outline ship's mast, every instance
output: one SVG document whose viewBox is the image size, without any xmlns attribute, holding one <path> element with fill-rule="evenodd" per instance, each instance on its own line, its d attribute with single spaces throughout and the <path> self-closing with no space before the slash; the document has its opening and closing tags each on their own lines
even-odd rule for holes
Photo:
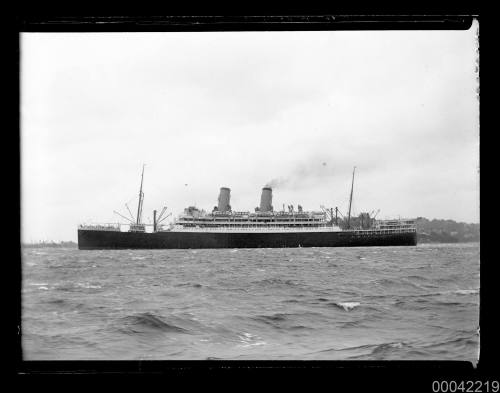
<svg viewBox="0 0 500 393">
<path fill-rule="evenodd" d="M 143 182 L 144 168 L 145 164 L 143 164 L 143 166 L 141 178 L 141 182 L 139 196 L 138 208 L 137 217 L 137 224 L 139 224 L 141 223 L 142 213 L 142 207 L 144 195 L 142 191 L 143 186 Z"/>
<path fill-rule="evenodd" d="M 348 230 L 350 227 L 350 222 L 351 210 L 352 202 L 353 192 L 354 176 L 356 167 L 355 166 L 353 170 L 352 181 L 351 190 L 350 195 L 349 204 L 348 219 L 347 224 Z"/>
</svg>

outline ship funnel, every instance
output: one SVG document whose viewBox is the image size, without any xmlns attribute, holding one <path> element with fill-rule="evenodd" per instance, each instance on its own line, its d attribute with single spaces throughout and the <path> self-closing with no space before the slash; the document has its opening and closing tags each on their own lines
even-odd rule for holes
<svg viewBox="0 0 500 393">
<path fill-rule="evenodd" d="M 218 205 L 217 210 L 221 212 L 231 211 L 230 202 L 230 189 L 226 187 L 221 187 L 218 199 Z"/>
<path fill-rule="evenodd" d="M 273 211 L 272 200 L 272 188 L 268 187 L 264 187 L 262 190 L 260 206 L 260 211 L 263 212 L 269 212 Z"/>
</svg>

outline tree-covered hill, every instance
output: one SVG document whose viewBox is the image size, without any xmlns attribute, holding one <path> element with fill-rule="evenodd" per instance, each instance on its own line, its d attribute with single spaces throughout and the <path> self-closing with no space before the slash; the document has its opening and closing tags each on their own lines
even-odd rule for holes
<svg viewBox="0 0 500 393">
<path fill-rule="evenodd" d="M 418 240 L 421 243 L 447 243 L 470 242 L 478 242 L 480 238 L 480 233 L 479 224 L 473 224 L 458 222 L 451 220 L 440 220 L 436 219 L 430 220 L 419 216 L 416 221 L 417 228 Z"/>
</svg>

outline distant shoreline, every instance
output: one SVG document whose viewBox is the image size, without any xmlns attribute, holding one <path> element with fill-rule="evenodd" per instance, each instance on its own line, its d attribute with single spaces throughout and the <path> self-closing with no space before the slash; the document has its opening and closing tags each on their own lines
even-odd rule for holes
<svg viewBox="0 0 500 393">
<path fill-rule="evenodd" d="M 61 242 L 57 242 L 59 243 L 54 242 L 36 243 L 21 243 L 21 247 L 24 248 L 77 248 L 78 246 L 79 245 L 75 242 L 71 241 L 65 241 Z"/>
</svg>

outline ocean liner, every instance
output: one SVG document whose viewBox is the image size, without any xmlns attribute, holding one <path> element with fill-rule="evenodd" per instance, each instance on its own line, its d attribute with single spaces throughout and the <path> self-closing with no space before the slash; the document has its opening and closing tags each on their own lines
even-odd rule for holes
<svg viewBox="0 0 500 393">
<path fill-rule="evenodd" d="M 78 228 L 78 248 L 82 250 L 101 249 L 197 249 L 220 248 L 264 248 L 321 247 L 380 246 L 413 246 L 417 244 L 415 221 L 411 219 L 377 220 L 373 213 L 362 213 L 356 217 L 351 217 L 351 211 L 355 169 L 353 173 L 349 202 L 349 211 L 343 216 L 339 209 L 321 207 L 320 211 L 306 211 L 298 204 L 296 211 L 292 204 L 276 212 L 272 204 L 272 188 L 267 186 L 262 189 L 260 204 L 254 211 L 233 211 L 230 204 L 230 189 L 226 187 L 220 188 L 217 206 L 210 213 L 191 205 L 169 225 L 162 224 L 167 216 L 165 206 L 157 217 L 157 211 L 153 210 L 153 224 L 146 224 L 142 222 L 144 166 L 143 166 L 137 212 L 135 219 L 127 205 L 131 219 L 117 212 L 114 212 L 127 220 L 129 224 L 81 224 Z"/>
</svg>

